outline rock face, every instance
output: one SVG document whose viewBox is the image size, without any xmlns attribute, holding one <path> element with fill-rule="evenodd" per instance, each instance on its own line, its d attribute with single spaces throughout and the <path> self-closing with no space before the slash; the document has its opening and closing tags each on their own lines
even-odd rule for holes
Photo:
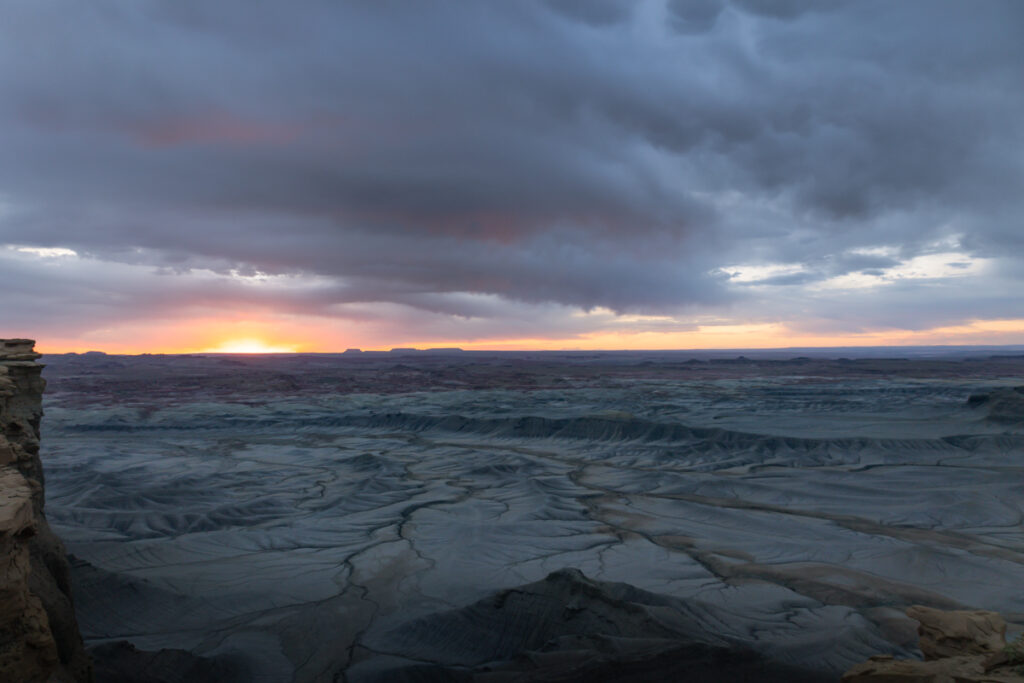
<svg viewBox="0 0 1024 683">
<path fill-rule="evenodd" d="M 989 654 L 1002 651 L 1005 646 L 1006 622 L 996 613 L 985 611 L 946 611 L 920 606 L 912 606 L 905 613 L 919 622 L 920 648 L 926 660 L 932 660 L 966 655 Z"/>
<path fill-rule="evenodd" d="M 905 613 L 919 622 L 920 648 L 926 661 L 897 660 L 890 656 L 876 656 L 850 669 L 842 678 L 843 683 L 1024 683 L 1020 662 L 1013 662 L 1006 652 L 1006 623 L 997 613 L 985 611 L 944 611 L 921 606 L 912 606 Z"/>
<path fill-rule="evenodd" d="M 44 516 L 43 475 L 39 452 L 40 421 L 42 416 L 41 397 L 45 385 L 32 340 L 10 339 L 0 341 L 0 680 L 30 683 L 37 681 L 78 682 L 92 680 L 91 664 L 79 633 L 70 594 L 69 568 L 63 545 L 50 529 Z"/>
</svg>

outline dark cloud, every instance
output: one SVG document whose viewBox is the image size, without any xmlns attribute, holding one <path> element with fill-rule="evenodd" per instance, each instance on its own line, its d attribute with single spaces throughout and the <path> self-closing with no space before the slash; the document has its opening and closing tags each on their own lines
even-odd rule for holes
<svg viewBox="0 0 1024 683">
<path fill-rule="evenodd" d="M 549 7 L 562 14 L 573 19 L 596 26 L 606 26 L 622 22 L 630 16 L 632 6 L 636 4 L 631 0 L 545 0 Z"/>
<path fill-rule="evenodd" d="M 794 291 L 852 272 L 883 272 L 949 241 L 963 258 L 991 257 L 1012 272 L 1020 254 L 1024 128 L 1024 2 L 720 0 L 465 2 L 416 3 L 376 2 L 272 4 L 105 0 L 90 4 L 55 0 L 7 7 L 0 34 L 0 244 L 69 247 L 92 260 L 172 273 L 134 291 L 137 309 L 182 307 L 199 297 L 209 306 L 249 305 L 230 280 L 210 280 L 196 273 L 285 275 L 317 284 L 260 296 L 260 304 L 329 317 L 341 306 L 388 303 L 433 315 L 494 320 L 522 305 L 684 315 L 693 311 L 772 311 L 776 317 L 804 315 L 809 308 L 756 300 L 760 293 L 720 273 L 737 264 L 795 264 L 800 271 L 767 276 L 759 284 Z M 992 316 L 1006 300 L 979 287 L 971 295 Z M 26 274 L 6 270 L 0 282 L 9 292 L 27 289 Z M 909 283 L 906 300 L 930 301 L 936 290 Z M 83 281 L 73 297 L 84 312 L 92 284 Z M 879 321 L 896 307 L 886 297 L 876 306 Z M 181 297 L 160 297 L 170 281 Z M 46 287 L 75 287 L 55 276 Z"/>
<path fill-rule="evenodd" d="M 670 26 L 681 33 L 703 33 L 713 28 L 723 9 L 723 0 L 668 0 L 667 5 Z"/>
</svg>

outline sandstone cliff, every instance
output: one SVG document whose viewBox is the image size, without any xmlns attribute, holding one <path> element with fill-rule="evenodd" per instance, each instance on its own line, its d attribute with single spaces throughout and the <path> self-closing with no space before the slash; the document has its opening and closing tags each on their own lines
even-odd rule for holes
<svg viewBox="0 0 1024 683">
<path fill-rule="evenodd" d="M 40 422 L 42 415 L 41 398 L 45 385 L 32 340 L 0 340 L 0 681 L 37 682 L 80 682 L 92 680 L 91 665 L 78 629 L 70 593 L 69 568 L 63 546 L 50 529 L 44 516 L 43 473 L 39 453 Z"/>
</svg>

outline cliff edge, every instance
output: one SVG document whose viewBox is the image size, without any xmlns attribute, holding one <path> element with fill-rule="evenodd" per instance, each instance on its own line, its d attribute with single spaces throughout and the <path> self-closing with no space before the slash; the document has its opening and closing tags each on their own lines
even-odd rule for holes
<svg viewBox="0 0 1024 683">
<path fill-rule="evenodd" d="M 33 341 L 21 339 L 0 339 L 0 681 L 63 683 L 92 681 L 92 667 L 79 632 L 71 598 L 69 568 L 64 547 L 48 526 L 44 513 L 43 473 L 39 450 L 42 393 L 45 387 Z"/>
</svg>

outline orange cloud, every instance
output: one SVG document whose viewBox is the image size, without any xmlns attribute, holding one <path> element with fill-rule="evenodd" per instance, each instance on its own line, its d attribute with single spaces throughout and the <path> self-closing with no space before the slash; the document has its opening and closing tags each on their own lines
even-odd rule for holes
<svg viewBox="0 0 1024 683">
<path fill-rule="evenodd" d="M 466 349 L 517 350 L 566 349 L 598 350 L 734 349 L 809 347 L 969 345 L 995 345 L 1024 344 L 1024 319 L 973 321 L 968 324 L 917 331 L 905 330 L 882 330 L 834 335 L 797 332 L 782 323 L 750 324 L 704 325 L 692 330 L 677 332 L 645 331 L 641 332 L 621 331 L 592 333 L 576 338 L 554 339 L 532 338 L 486 340 L 467 342 L 452 340 L 402 341 L 401 346 L 459 346 Z"/>
</svg>

